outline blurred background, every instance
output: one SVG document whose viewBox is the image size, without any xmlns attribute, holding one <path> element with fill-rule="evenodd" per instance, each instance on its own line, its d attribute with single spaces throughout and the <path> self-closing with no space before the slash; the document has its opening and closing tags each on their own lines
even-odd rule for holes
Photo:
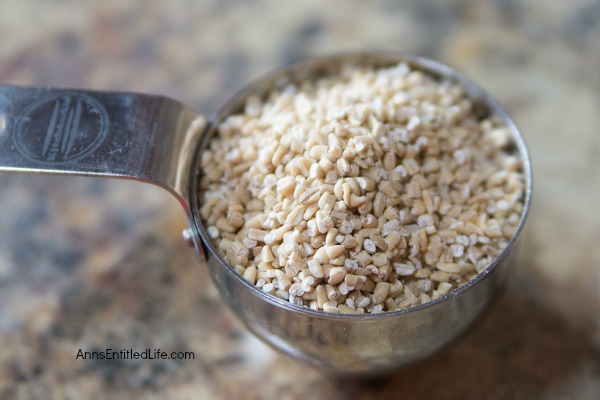
<svg viewBox="0 0 600 400">
<path fill-rule="evenodd" d="M 255 399 L 600 399 L 600 212 L 600 5 L 599 1 L 579 0 L 566 2 L 534 0 L 452 1 L 233 1 L 22 1 L 0 1 L 0 84 L 58 86 L 157 93 L 177 98 L 208 116 L 242 86 L 279 65 L 304 57 L 352 49 L 398 50 L 436 58 L 459 69 L 494 94 L 509 110 L 529 143 L 534 169 L 534 203 L 528 226 L 521 264 L 514 267 L 508 288 L 482 321 L 450 348 L 429 359 L 387 376 L 367 380 L 331 378 L 279 354 L 254 339 L 222 304 L 204 267 L 180 238 L 186 221 L 177 201 L 159 189 L 133 182 L 11 174 L 0 174 L 0 399 L 45 399 Z M 194 351 L 196 360 L 76 361 L 77 350 L 88 350 L 161 348 L 166 351 Z"/>
</svg>

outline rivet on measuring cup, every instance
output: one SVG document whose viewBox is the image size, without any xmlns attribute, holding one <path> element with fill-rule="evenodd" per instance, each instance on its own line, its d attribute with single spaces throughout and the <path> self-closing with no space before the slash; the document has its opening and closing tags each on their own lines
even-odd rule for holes
<svg viewBox="0 0 600 400">
<path fill-rule="evenodd" d="M 182 231 L 182 235 L 185 242 L 188 246 L 193 247 L 194 247 L 193 234 L 190 228 L 187 228 Z"/>
</svg>

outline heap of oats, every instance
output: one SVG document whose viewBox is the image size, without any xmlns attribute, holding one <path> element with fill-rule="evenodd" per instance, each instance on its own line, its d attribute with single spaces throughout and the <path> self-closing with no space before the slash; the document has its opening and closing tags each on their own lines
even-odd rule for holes
<svg viewBox="0 0 600 400">
<path fill-rule="evenodd" d="M 471 103 L 461 88 L 401 64 L 390 68 L 348 67 L 331 76 L 274 90 L 264 101 L 255 97 L 248 98 L 244 112 L 225 119 L 202 157 L 201 216 L 215 246 L 236 272 L 265 292 L 298 305 L 335 313 L 375 313 L 413 306 L 440 297 L 463 284 L 485 269 L 507 244 L 519 224 L 523 208 L 524 179 L 521 160 L 509 150 L 513 147 L 511 132 L 494 118 L 480 120 L 474 115 Z"/>
</svg>

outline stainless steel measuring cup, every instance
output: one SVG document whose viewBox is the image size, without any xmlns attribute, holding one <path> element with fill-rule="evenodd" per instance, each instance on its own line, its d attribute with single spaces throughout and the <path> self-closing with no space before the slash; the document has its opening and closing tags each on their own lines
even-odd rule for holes
<svg viewBox="0 0 600 400">
<path fill-rule="evenodd" d="M 367 374 L 402 366 L 432 354 L 457 337 L 481 314 L 500 288 L 515 257 L 516 247 L 531 204 L 531 168 L 527 149 L 519 130 L 501 105 L 481 88 L 451 68 L 435 61 L 410 55 L 376 52 L 360 52 L 308 59 L 276 70 L 259 79 L 233 97 L 209 122 L 181 103 L 165 97 L 131 93 L 101 92 L 65 89 L 0 86 L 0 171 L 96 176 L 130 179 L 156 184 L 176 196 L 186 213 L 190 227 L 183 232 L 185 240 L 194 245 L 200 258 L 206 260 L 213 280 L 223 299 L 254 334 L 275 348 L 329 372 L 351 374 Z M 483 117 L 492 113 L 502 119 L 512 132 L 515 152 L 521 159 L 526 180 L 525 209 L 515 235 L 494 262 L 470 282 L 438 299 L 422 305 L 386 313 L 355 315 L 330 314 L 298 306 L 267 294 L 244 280 L 230 268 L 211 243 L 199 215 L 198 181 L 203 171 L 199 167 L 200 155 L 216 132 L 220 121 L 243 108 L 245 100 L 251 94 L 263 95 L 284 81 L 298 81 L 332 71 L 346 63 L 380 66 L 392 65 L 400 62 L 441 78 L 450 79 L 461 85 L 475 105 L 475 111 Z"/>
</svg>

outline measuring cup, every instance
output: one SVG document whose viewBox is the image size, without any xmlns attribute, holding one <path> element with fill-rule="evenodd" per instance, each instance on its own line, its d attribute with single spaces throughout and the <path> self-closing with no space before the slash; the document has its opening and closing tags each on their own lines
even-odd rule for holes
<svg viewBox="0 0 600 400">
<path fill-rule="evenodd" d="M 66 89 L 0 86 L 0 171 L 93 176 L 130 179 L 155 184 L 167 190 L 177 198 L 185 210 L 190 227 L 183 232 L 184 239 L 196 249 L 200 259 L 205 260 L 222 299 L 256 336 L 282 352 L 329 372 L 340 374 L 370 374 L 402 366 L 433 354 L 466 330 L 498 292 L 515 257 L 518 240 L 531 204 L 531 168 L 527 149 L 519 130 L 501 105 L 481 88 L 451 68 L 436 61 L 411 55 L 380 52 L 359 52 L 307 59 L 268 73 L 237 94 L 208 121 L 180 102 L 160 96 L 131 93 L 101 92 Z M 521 158 L 526 182 L 524 211 L 517 230 L 505 249 L 487 268 L 468 283 L 440 298 L 421 305 L 386 313 L 355 315 L 331 314 L 295 305 L 265 293 L 239 276 L 218 253 L 211 242 L 199 215 L 198 182 L 203 171 L 199 168 L 200 155 L 217 131 L 218 124 L 227 116 L 242 110 L 248 95 L 263 95 L 284 82 L 297 81 L 333 72 L 344 64 L 387 66 L 400 62 L 437 77 L 451 80 L 461 85 L 473 102 L 475 112 L 482 117 L 492 114 L 500 118 L 512 133 L 515 153 Z"/>
</svg>

